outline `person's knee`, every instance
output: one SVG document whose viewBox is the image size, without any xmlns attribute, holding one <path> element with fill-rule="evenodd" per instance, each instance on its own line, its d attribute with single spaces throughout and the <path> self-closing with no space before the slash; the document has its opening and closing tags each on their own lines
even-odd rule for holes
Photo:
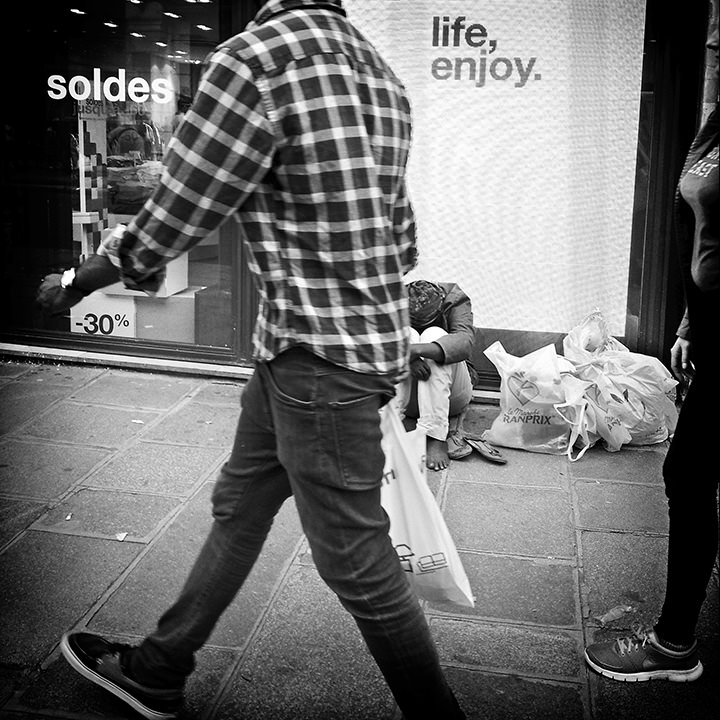
<svg viewBox="0 0 720 720">
<path fill-rule="evenodd" d="M 425 343 L 429 343 L 434 342 L 443 337 L 447 335 L 448 333 L 440 327 L 435 326 L 431 326 L 423 330 L 423 331 L 419 336 L 419 342 Z"/>
</svg>

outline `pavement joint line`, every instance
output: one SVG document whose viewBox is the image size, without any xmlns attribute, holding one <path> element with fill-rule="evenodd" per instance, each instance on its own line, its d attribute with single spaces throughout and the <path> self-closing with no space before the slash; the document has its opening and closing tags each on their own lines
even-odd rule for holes
<svg viewBox="0 0 720 720">
<path fill-rule="evenodd" d="M 556 625 L 548 623 L 539 623 L 526 620 L 501 618 L 493 616 L 471 615 L 443 611 L 430 608 L 426 613 L 431 620 L 439 619 L 460 622 L 475 625 L 486 625 L 504 627 L 512 627 L 524 630 L 546 630 L 554 632 L 559 632 L 571 636 L 582 635 L 582 628 L 580 624 L 566 625 Z"/>
<path fill-rule="evenodd" d="M 652 531 L 647 531 L 636 529 L 622 529 L 616 528 L 590 527 L 578 526 L 578 530 L 583 533 L 611 534 L 616 535 L 631 535 L 641 537 L 664 539 L 668 537 L 668 532 Z"/>
<path fill-rule="evenodd" d="M 583 685 L 585 681 L 580 672 L 576 675 L 572 676 L 561 676 L 542 673 L 538 673 L 526 670 L 521 672 L 499 668 L 492 666 L 478 665 L 449 661 L 442 661 L 443 667 L 447 667 L 499 677 L 507 677 L 541 681 L 545 684 L 574 687 Z"/>
</svg>

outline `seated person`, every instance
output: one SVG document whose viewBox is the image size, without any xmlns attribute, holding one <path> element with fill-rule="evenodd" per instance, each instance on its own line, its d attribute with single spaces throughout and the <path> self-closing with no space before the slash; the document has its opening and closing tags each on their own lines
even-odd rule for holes
<svg viewBox="0 0 720 720">
<path fill-rule="evenodd" d="M 464 457 L 472 451 L 463 439 L 462 420 L 472 399 L 474 369 L 469 361 L 475 337 L 471 300 L 455 283 L 435 283 L 418 279 L 408 285 L 412 337 L 410 351 L 410 375 L 398 388 L 397 401 L 402 417 L 417 419 L 417 426 L 424 428 L 427 434 L 427 468 L 437 471 L 445 469 L 451 460 Z"/>
</svg>

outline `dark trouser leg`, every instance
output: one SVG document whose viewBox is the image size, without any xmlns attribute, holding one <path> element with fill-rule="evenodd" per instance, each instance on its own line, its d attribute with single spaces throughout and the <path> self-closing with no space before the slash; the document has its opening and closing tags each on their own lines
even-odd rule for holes
<svg viewBox="0 0 720 720">
<path fill-rule="evenodd" d="M 698 369 L 683 404 L 675 433 L 666 457 L 663 470 L 669 511 L 669 538 L 666 594 L 662 612 L 656 630 L 662 639 L 675 644 L 686 645 L 693 642 L 697 623 L 718 549 L 718 510 L 717 501 L 718 479 L 716 453 L 717 434 L 716 430 L 718 405 L 720 398 L 717 381 L 709 371 L 711 366 Z"/>
<path fill-rule="evenodd" d="M 464 717 L 443 675 L 424 614 L 409 585 L 388 535 L 389 521 L 380 503 L 380 487 L 384 466 L 378 410 L 388 389 L 386 381 L 354 373 L 316 359 L 308 361 L 307 354 L 287 354 L 288 358 L 270 365 L 273 415 L 277 433 L 279 458 L 288 472 L 298 511 L 319 573 L 353 617 L 407 720 L 454 720 Z M 313 373 L 308 371 L 308 362 L 312 363 Z"/>
</svg>

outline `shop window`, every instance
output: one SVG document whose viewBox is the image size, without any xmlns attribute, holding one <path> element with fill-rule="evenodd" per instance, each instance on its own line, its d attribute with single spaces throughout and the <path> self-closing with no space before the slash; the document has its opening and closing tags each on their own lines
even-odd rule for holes
<svg viewBox="0 0 720 720">
<path fill-rule="evenodd" d="M 7 300 L 14 311 L 2 320 L 7 330 L 68 334 L 68 341 L 106 341 L 117 346 L 134 342 L 231 348 L 234 343 L 232 268 L 233 234 L 221 230 L 207 237 L 189 253 L 169 263 L 166 281 L 155 298 L 125 289 L 120 283 L 89 296 L 65 318 L 45 318 L 33 305 L 34 292 L 45 273 L 61 271 L 96 251 L 105 229 L 131 220 L 158 185 L 168 144 L 197 90 L 205 57 L 229 32 L 220 26 L 221 4 L 218 0 L 102 0 L 73 0 L 54 3 L 35 14 L 28 9 L 17 17 L 16 36 L 6 63 L 17 63 L 32 48 L 41 49 L 35 61 L 9 80 L 15 89 L 14 114 L 6 119 L 3 182 L 5 197 L 4 245 L 12 263 L 3 270 Z"/>
</svg>

